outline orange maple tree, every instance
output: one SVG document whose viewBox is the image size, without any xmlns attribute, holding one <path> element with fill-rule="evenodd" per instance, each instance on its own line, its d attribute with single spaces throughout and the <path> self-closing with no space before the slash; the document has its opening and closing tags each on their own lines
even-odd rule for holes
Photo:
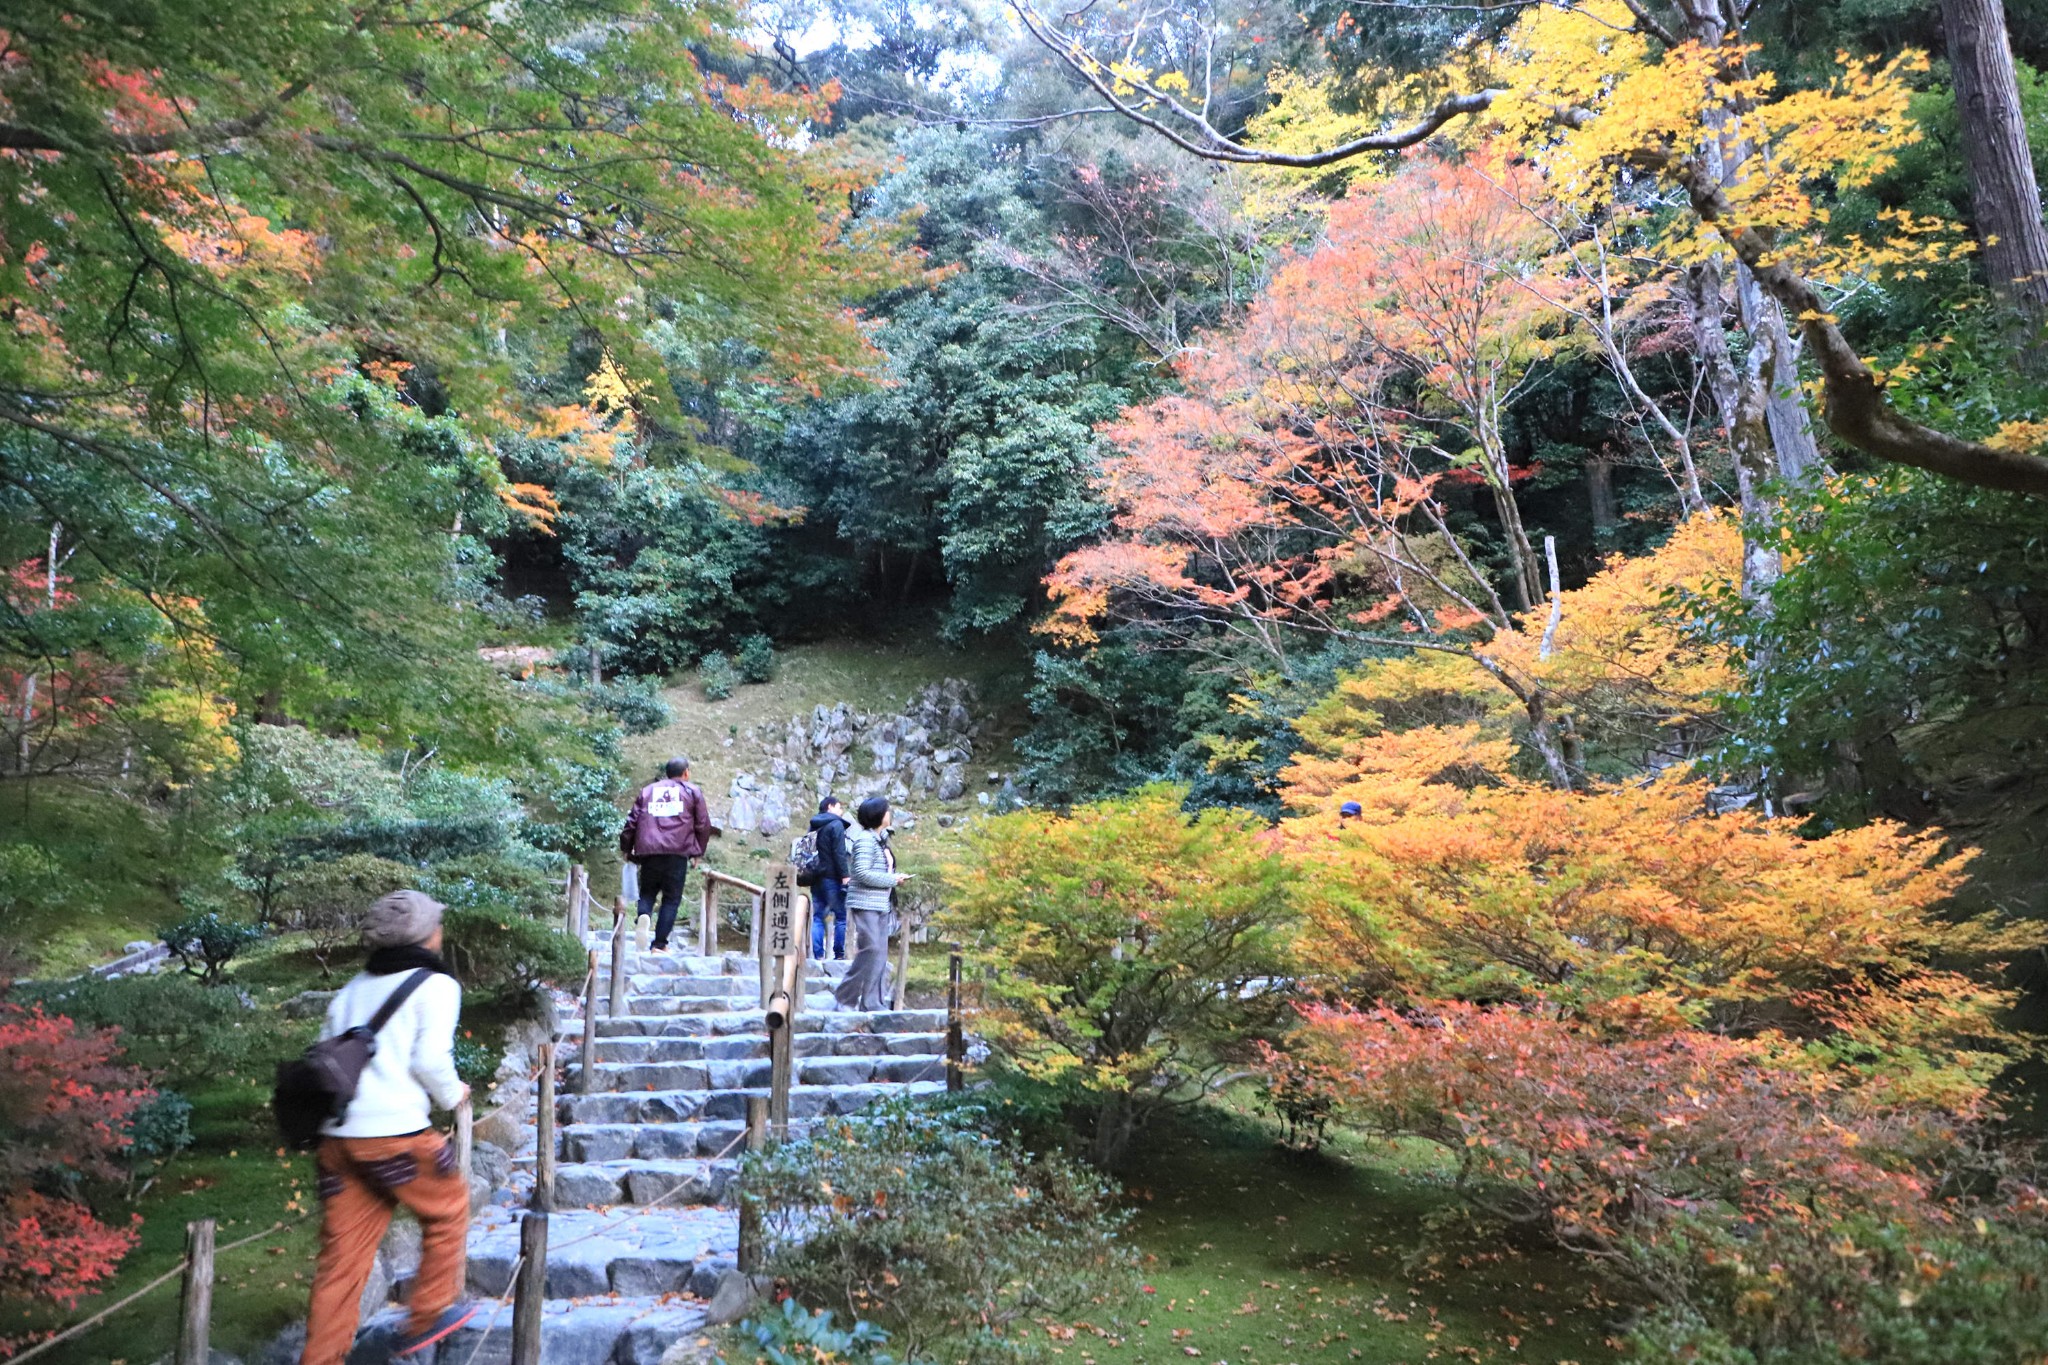
<svg viewBox="0 0 2048 1365">
<path fill-rule="evenodd" d="M 103 1222 L 78 1199 L 49 1192 L 78 1177 L 115 1175 L 112 1157 L 128 1144 L 127 1119 L 151 1094 L 139 1073 L 121 1064 L 116 1031 L 84 1028 L 67 1017 L 0 1002 L 0 1146 L 0 1303 L 47 1303 L 68 1308 L 108 1280 L 138 1238 L 139 1216 L 122 1225 Z M 0 1334 L 0 1360 L 25 1344 L 23 1338 Z"/>
<path fill-rule="evenodd" d="M 1184 355 L 1176 367 L 1184 391 L 1127 411 L 1105 430 L 1117 449 L 1105 462 L 1102 489 L 1117 510 L 1114 536 L 1065 556 L 1047 580 L 1054 607 L 1048 632 L 1085 643 L 1102 617 L 1141 618 L 1157 629 L 1218 626 L 1283 663 L 1300 633 L 1454 652 L 1482 662 L 1473 644 L 1514 628 L 1514 613 L 1542 600 L 1542 584 L 1513 489 L 1531 471 L 1510 465 L 1502 433 L 1503 411 L 1535 362 L 1559 348 L 1570 273 L 1549 268 L 1549 232 L 1523 205 L 1537 191 L 1516 168 L 1423 159 L 1332 209 L 1325 245 L 1285 264 L 1240 325 Z M 1463 485 L 1486 488 L 1507 544 L 1505 583 L 1451 527 L 1448 491 Z M 1559 783 L 1570 784 L 1572 761 L 1553 729 L 1546 698 L 1518 674 L 1493 670 L 1529 713 L 1529 730 Z"/>
</svg>

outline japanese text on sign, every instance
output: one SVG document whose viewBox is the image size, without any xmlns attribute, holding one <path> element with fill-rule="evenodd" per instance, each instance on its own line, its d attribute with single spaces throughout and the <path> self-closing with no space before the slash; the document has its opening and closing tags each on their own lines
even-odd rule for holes
<svg viewBox="0 0 2048 1365">
<path fill-rule="evenodd" d="M 794 929 L 794 894 L 791 875 L 786 868 L 776 872 L 767 897 L 768 922 L 767 927 L 768 952 L 778 958 L 791 955 L 797 950 Z"/>
</svg>

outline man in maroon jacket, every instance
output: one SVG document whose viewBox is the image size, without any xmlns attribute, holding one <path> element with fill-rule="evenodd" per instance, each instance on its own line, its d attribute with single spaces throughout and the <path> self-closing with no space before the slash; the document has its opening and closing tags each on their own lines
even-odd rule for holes
<svg viewBox="0 0 2048 1365">
<path fill-rule="evenodd" d="M 640 790 L 621 837 L 622 848 L 639 867 L 638 916 L 649 916 L 659 896 L 652 951 L 667 952 L 691 859 L 701 858 L 714 829 L 702 791 L 688 780 L 690 768 L 687 758 L 673 757 L 665 764 L 665 776 Z"/>
</svg>

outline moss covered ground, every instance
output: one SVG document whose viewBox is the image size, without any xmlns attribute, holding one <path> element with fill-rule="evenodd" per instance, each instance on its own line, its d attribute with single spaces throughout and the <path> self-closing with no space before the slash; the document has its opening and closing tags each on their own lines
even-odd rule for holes
<svg viewBox="0 0 2048 1365">
<path fill-rule="evenodd" d="M 1550 1253 L 1529 1253 L 1449 1227 L 1433 1237 L 1426 1224 L 1452 1203 L 1442 1162 L 1416 1145 L 1395 1146 L 1341 1133 L 1323 1153 L 1285 1152 L 1248 1091 L 1237 1091 L 1142 1140 L 1127 1181 L 1135 1212 L 1130 1234 L 1143 1253 L 1146 1291 L 1137 1309 L 1061 1344 L 1065 1360 L 1161 1365 L 1194 1360 L 1210 1365 L 1310 1365 L 1311 1361 L 1409 1365 L 1456 1361 L 1591 1365 L 1616 1358 L 1606 1339 L 1614 1312 L 1578 1267 Z"/>
</svg>

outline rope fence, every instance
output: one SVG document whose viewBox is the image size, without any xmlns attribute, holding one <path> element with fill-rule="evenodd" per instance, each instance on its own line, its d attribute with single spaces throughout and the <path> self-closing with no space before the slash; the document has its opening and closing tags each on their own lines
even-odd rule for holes
<svg viewBox="0 0 2048 1365">
<path fill-rule="evenodd" d="M 113 1304 L 12 1356 L 13 1365 L 21 1365 L 78 1336 L 173 1280 L 182 1276 L 193 1264 L 193 1260 L 186 1256 L 170 1269 Z M 213 1254 L 215 1258 L 301 1225 L 313 1217 L 310 1212 L 296 1219 L 277 1222 L 257 1232 L 215 1249 Z M 196 1227 L 202 1223 L 211 1228 L 213 1220 L 207 1219 L 187 1226 Z"/>
<path fill-rule="evenodd" d="M 770 1136 L 787 1137 L 796 1002 L 803 988 L 808 923 L 797 934 L 786 895 L 707 869 L 700 942 L 714 954 L 718 940 L 712 900 L 718 883 L 732 884 L 752 899 L 751 950 L 761 959 L 763 999 L 774 1074 L 769 1098 L 751 1097 L 744 1129 L 706 1162 L 707 1170 L 739 1149 L 760 1150 Z M 25 1365 L 88 1332 L 176 1279 L 184 1278 L 174 1365 L 205 1365 L 217 1258 L 295 1229 L 314 1217 L 312 1210 L 215 1248 L 213 1218 L 187 1223 L 187 1253 L 177 1263 L 117 1301 L 17 1352 L 12 1365 Z M 562 1042 L 580 1032 L 580 1084 L 587 1094 L 596 1065 L 595 1028 L 601 971 L 598 952 L 586 948 L 588 971 L 578 991 L 582 1016 L 564 1021 L 558 1013 L 540 1057 L 508 1098 L 478 1118 L 466 1096 L 455 1109 L 454 1141 L 464 1184 L 471 1180 L 473 1128 L 528 1100 L 540 1080 L 539 1102 L 550 1107 L 537 1124 L 539 1140 L 553 1143 L 554 1070 Z M 498 1299 L 464 1365 L 477 1359 L 507 1305 L 513 1308 L 511 1360 L 517 1365 L 537 1363 L 547 1260 L 554 1162 L 537 1160 L 533 1206 L 522 1218 L 520 1253 L 513 1263 L 510 1283 Z M 950 1090 L 959 1088 L 965 1063 L 961 1024 L 961 956 L 956 947 L 949 961 L 947 1056 L 925 1068 L 917 1080 L 943 1066 Z M 695 1187 L 691 1179 L 679 1179 L 668 1190 L 619 1219 L 608 1220 L 553 1247 L 557 1251 L 621 1231 Z M 586 945 L 591 901 L 587 875 L 579 865 L 569 876 L 563 929 Z M 626 920 L 621 899 L 610 935 L 611 1015 L 620 1014 Z M 793 952 L 773 953 L 767 930 L 772 899 L 780 934 L 792 940 Z M 742 1261 L 747 1250 L 745 1194 L 734 1192 L 741 1206 Z M 770 979 L 770 956 L 783 971 Z M 768 1009 L 771 993 L 782 1008 Z"/>
</svg>

